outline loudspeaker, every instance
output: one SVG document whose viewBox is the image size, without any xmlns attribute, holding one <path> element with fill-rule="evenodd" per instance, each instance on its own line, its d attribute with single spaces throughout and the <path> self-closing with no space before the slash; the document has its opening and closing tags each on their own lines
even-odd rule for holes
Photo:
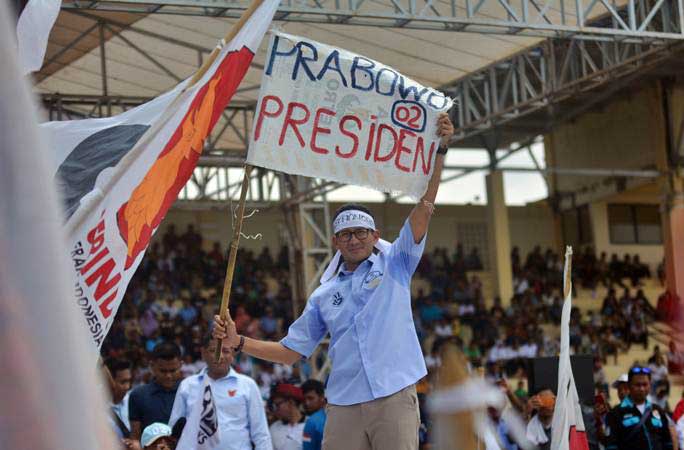
<svg viewBox="0 0 684 450">
<path fill-rule="evenodd" d="M 528 359 L 528 390 L 531 396 L 545 389 L 550 389 L 552 392 L 557 393 L 559 357 L 541 357 L 537 358 Z M 571 355 L 571 365 L 575 382 L 580 400 L 584 405 L 590 406 L 594 406 L 593 355 Z"/>
</svg>

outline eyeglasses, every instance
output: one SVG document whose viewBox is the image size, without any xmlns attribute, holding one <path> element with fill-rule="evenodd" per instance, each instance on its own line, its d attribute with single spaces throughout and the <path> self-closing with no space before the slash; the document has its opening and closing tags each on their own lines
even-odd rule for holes
<svg viewBox="0 0 684 450">
<path fill-rule="evenodd" d="M 340 241 L 345 243 L 351 241 L 352 235 L 356 237 L 359 241 L 363 241 L 368 237 L 370 230 L 368 229 L 357 229 L 353 231 L 345 230 L 338 232 L 336 236 Z"/>
<path fill-rule="evenodd" d="M 629 373 L 632 374 L 645 374 L 650 375 L 652 371 L 651 370 L 650 368 L 646 367 L 634 367 L 630 369 Z"/>
</svg>

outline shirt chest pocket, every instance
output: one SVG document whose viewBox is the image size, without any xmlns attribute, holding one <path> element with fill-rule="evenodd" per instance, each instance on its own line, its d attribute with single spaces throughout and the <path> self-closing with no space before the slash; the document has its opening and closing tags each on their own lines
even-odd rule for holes
<svg viewBox="0 0 684 450">
<path fill-rule="evenodd" d="M 374 291 L 380 285 L 384 278 L 384 273 L 379 270 L 370 270 L 364 278 L 361 287 L 365 294 L 369 294 L 369 291 Z"/>
<path fill-rule="evenodd" d="M 634 416 L 630 416 L 632 417 L 627 417 L 623 418 L 622 423 L 623 427 L 631 427 L 639 423 L 639 418 Z"/>
<path fill-rule="evenodd" d="M 246 415 L 247 407 L 247 397 L 238 388 L 232 387 L 234 388 L 223 388 L 220 390 L 215 390 L 214 395 L 216 406 L 223 415 L 233 418 L 241 418 Z"/>
</svg>

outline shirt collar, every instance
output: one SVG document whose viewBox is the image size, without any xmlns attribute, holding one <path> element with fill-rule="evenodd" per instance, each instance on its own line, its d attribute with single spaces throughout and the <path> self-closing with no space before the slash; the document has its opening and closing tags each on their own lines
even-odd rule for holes
<svg viewBox="0 0 684 450">
<path fill-rule="evenodd" d="M 623 400 L 621 404 L 622 407 L 635 407 L 637 406 L 631 399 L 629 395 L 628 394 Z M 651 408 L 651 403 L 649 399 L 647 398 L 644 404 L 646 408 Z"/>
<path fill-rule="evenodd" d="M 227 375 L 219 379 L 213 381 L 219 381 L 226 380 L 232 378 L 236 378 L 237 380 L 238 375 L 236 371 L 234 370 L 232 366 L 231 366 Z M 206 367 L 200 371 L 199 376 L 200 374 L 199 381 L 203 381 L 204 376 L 207 376 L 208 370 Z"/>
<path fill-rule="evenodd" d="M 378 260 L 379 256 L 377 255 L 382 251 L 376 247 L 374 247 L 372 252 L 370 256 L 360 263 L 357 269 L 363 265 L 367 263 L 371 264 L 371 265 L 375 264 Z M 347 276 L 352 274 L 353 272 L 346 270 L 346 262 L 342 261 L 338 272 L 338 276 Z"/>
<path fill-rule="evenodd" d="M 177 388 L 180 383 L 180 381 L 176 382 L 175 386 L 171 389 L 167 389 L 163 387 L 158 383 L 154 380 L 149 384 L 151 384 L 153 393 L 154 392 L 175 392 Z"/>
</svg>

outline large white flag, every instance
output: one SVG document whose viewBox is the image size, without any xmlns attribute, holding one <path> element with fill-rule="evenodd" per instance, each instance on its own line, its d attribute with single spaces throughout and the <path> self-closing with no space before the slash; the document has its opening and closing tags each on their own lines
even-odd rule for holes
<svg viewBox="0 0 684 450">
<path fill-rule="evenodd" d="M 588 444 L 578 395 L 571 366 L 569 338 L 569 328 L 572 304 L 571 264 L 572 258 L 572 248 L 567 246 L 565 257 L 564 280 L 565 298 L 562 310 L 561 325 L 561 339 L 558 378 L 558 389 L 552 423 L 552 431 L 551 448 L 555 450 L 588 450 Z"/>
<path fill-rule="evenodd" d="M 434 89 L 423 86 L 384 64 L 339 48 L 301 37 L 275 32 L 270 42 L 247 160 L 251 164 L 289 173 L 370 187 L 387 192 L 402 192 L 417 200 L 424 194 L 433 170 L 438 146 L 437 115 L 452 108 L 452 100 Z"/>
<path fill-rule="evenodd" d="M 22 74 L 26 74 L 40 70 L 44 59 L 47 48 L 49 35 L 58 16 L 61 4 L 61 0 L 29 0 L 19 18 L 17 25 L 17 39 L 20 69 Z"/>
<path fill-rule="evenodd" d="M 205 372 L 203 382 L 201 386 L 201 396 L 199 401 L 195 401 L 193 407 L 187 420 L 180 439 L 177 445 L 177 450 L 206 450 L 218 448 L 220 441 L 220 432 L 217 413 L 210 384 L 210 378 Z"/>
<path fill-rule="evenodd" d="M 105 412 L 107 407 L 101 389 L 97 385 L 93 348 L 87 344 L 86 331 L 71 297 L 70 274 L 57 197 L 50 179 L 46 154 L 47 146 L 38 133 L 37 116 L 28 85 L 20 72 L 10 19 L 9 2 L 0 2 L 0 137 L 0 289 L 0 353 L 2 357 L 2 380 L 0 384 L 0 447 L 10 449 L 51 450 L 56 449 L 85 450 L 119 448 L 107 424 Z"/>
<path fill-rule="evenodd" d="M 83 313 L 94 343 L 99 347 L 107 333 L 129 282 L 141 260 L 151 238 L 180 191 L 191 175 L 202 152 L 205 139 L 223 112 L 247 71 L 277 8 L 279 0 L 264 0 L 232 40 L 222 48 L 214 62 L 194 85 L 188 79 L 171 91 L 145 105 L 112 118 L 47 123 L 43 127 L 52 146 L 55 159 L 54 175 L 63 190 L 69 220 L 66 225 L 71 262 L 74 272 L 74 299 Z"/>
</svg>

